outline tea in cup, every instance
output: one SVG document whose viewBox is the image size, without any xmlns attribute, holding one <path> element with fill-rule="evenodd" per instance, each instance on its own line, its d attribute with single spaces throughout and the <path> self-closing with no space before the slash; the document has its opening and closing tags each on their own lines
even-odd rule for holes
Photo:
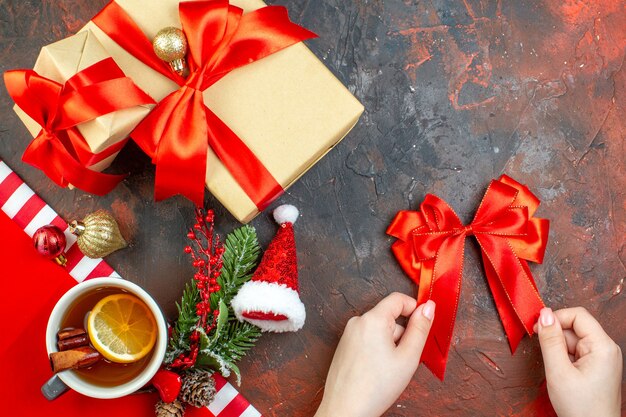
<svg viewBox="0 0 626 417">
<path fill-rule="evenodd" d="M 148 383 L 161 366 L 167 345 L 167 325 L 158 305 L 145 291 L 135 284 L 118 278 L 97 278 L 80 283 L 68 291 L 57 303 L 52 312 L 48 323 L 46 335 L 47 349 L 55 376 L 42 387 L 42 391 L 48 399 L 54 399 L 68 388 L 93 398 L 116 398 L 135 392 Z"/>
</svg>

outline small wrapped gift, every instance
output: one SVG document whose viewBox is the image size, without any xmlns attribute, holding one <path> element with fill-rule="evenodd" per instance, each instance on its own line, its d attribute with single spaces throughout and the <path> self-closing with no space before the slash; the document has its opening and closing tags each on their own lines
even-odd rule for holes
<svg viewBox="0 0 626 417">
<path fill-rule="evenodd" d="M 277 6 L 267 6 L 260 0 L 223 0 L 183 2 L 176 0 L 117 0 L 112 2 L 87 24 L 128 76 L 160 103 L 130 136 L 152 157 L 156 167 L 155 195 L 158 200 L 180 192 L 198 204 L 202 203 L 204 182 L 212 194 L 241 222 L 248 222 L 310 168 L 342 139 L 356 123 L 364 108 L 301 41 L 316 35 L 290 22 L 285 9 Z M 185 59 L 191 74 L 185 78 L 175 74 L 152 50 L 151 42 L 159 31 L 168 27 L 182 28 L 190 48 Z"/>
<path fill-rule="evenodd" d="M 100 172 L 108 167 L 127 141 L 129 134 L 154 106 L 154 101 L 126 77 L 91 31 L 85 31 L 43 47 L 32 71 L 19 70 L 7 72 L 5 79 L 9 92 L 17 102 L 13 108 L 35 139 L 26 152 L 23 159 L 45 171 L 47 175 L 61 186 L 74 186 L 98 194 L 105 194 L 120 180 L 121 176 L 92 175 L 89 171 Z M 51 133 L 55 140 L 55 156 L 46 162 L 42 145 L 42 134 Z M 48 96 L 49 100 L 40 100 L 41 93 Z"/>
</svg>

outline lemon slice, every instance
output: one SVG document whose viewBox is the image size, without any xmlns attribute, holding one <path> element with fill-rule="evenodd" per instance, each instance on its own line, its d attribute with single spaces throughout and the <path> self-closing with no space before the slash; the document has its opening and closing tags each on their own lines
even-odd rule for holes
<svg viewBox="0 0 626 417">
<path fill-rule="evenodd" d="M 137 361 L 147 355 L 153 349 L 157 335 L 157 327 L 152 313 L 146 305 L 137 297 L 129 294 L 114 294 L 101 299 L 94 307 L 90 313 L 87 322 L 88 333 L 92 344 L 103 356 L 113 362 L 120 363 L 128 363 Z"/>
</svg>

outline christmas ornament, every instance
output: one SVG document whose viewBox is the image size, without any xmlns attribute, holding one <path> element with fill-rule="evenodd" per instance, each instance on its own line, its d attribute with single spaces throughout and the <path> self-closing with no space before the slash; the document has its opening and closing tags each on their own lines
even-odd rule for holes
<svg viewBox="0 0 626 417">
<path fill-rule="evenodd" d="M 86 256 L 92 258 L 101 258 L 107 256 L 113 252 L 127 246 L 126 242 L 120 233 L 118 224 L 111 214 L 103 210 L 99 210 L 88 215 L 81 221 L 72 221 L 69 226 L 71 233 L 78 236 L 77 243 L 82 253 Z"/>
<path fill-rule="evenodd" d="M 32 237 L 34 246 L 39 254 L 49 259 L 54 259 L 56 263 L 62 266 L 65 266 L 67 262 L 64 252 L 66 245 L 66 238 L 62 230 L 56 226 L 52 225 L 47 225 L 36 230 Z"/>
<path fill-rule="evenodd" d="M 208 406 L 214 399 L 216 392 L 215 380 L 213 378 L 211 372 L 200 370 L 191 370 L 186 373 L 183 379 L 182 387 L 180 393 L 180 400 L 193 406 L 199 408 Z"/>
<path fill-rule="evenodd" d="M 248 323 L 239 323 L 229 303 L 242 285 L 250 279 L 252 271 L 256 265 L 260 250 L 255 229 L 249 226 L 244 226 L 228 234 L 223 244 L 214 230 L 214 214 L 210 209 L 206 214 L 200 208 L 196 212 L 196 222 L 186 235 L 193 243 L 183 250 L 191 256 L 193 265 L 196 269 L 193 280 L 185 288 L 180 304 L 177 304 L 179 315 L 173 328 L 164 362 L 168 369 L 181 372 L 197 369 L 212 369 L 227 377 L 234 372 L 239 383 L 241 376 L 236 364 L 254 344 L 260 336 L 259 328 Z"/>
<path fill-rule="evenodd" d="M 155 375 L 152 379 L 151 383 L 157 391 L 162 401 L 166 403 L 171 403 L 177 398 L 180 392 L 182 383 L 182 379 L 180 375 L 169 370 L 161 369 Z"/>
<path fill-rule="evenodd" d="M 167 27 L 162 29 L 158 32 L 153 40 L 153 49 L 158 58 L 169 63 L 172 70 L 179 75 L 183 76 L 186 70 L 185 56 L 187 52 L 187 40 L 183 31 L 175 27 Z"/>
<path fill-rule="evenodd" d="M 293 226 L 299 215 L 297 208 L 290 205 L 283 205 L 274 210 L 274 217 L 280 227 L 276 235 L 270 244 L 251 280 L 243 285 L 241 289 L 232 301 L 232 306 L 236 315 L 239 320 L 244 320 L 257 326 L 266 331 L 275 332 L 298 331 L 304 324 L 306 315 L 304 305 L 301 301 L 299 296 L 297 262 L 296 250 Z"/>
<path fill-rule="evenodd" d="M 176 398 L 172 403 L 168 403 L 161 401 L 158 402 L 155 407 L 156 417 L 183 417 L 185 409 L 185 407 L 183 403 Z"/>
</svg>

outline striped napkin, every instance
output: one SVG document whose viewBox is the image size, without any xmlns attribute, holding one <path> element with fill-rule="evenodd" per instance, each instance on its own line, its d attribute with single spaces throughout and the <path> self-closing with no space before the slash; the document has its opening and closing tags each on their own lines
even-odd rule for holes
<svg viewBox="0 0 626 417">
<path fill-rule="evenodd" d="M 97 277 L 120 277 L 103 259 L 92 259 L 85 256 L 79 251 L 75 236 L 69 232 L 68 224 L 49 206 L 0 159 L 0 206 L 3 212 L 12 219 L 30 238 L 39 227 L 50 224 L 56 225 L 64 232 L 67 239 L 66 253 L 67 263 L 65 270 L 78 282 Z M 228 381 L 219 375 L 215 374 L 217 392 L 214 400 L 208 407 L 200 409 L 188 407 L 185 417 L 260 417 L 261 415 Z M 64 402 L 64 415 L 69 416 L 73 415 Z M 132 397 L 138 398 L 142 396 L 130 396 L 125 399 L 124 408 Z M 81 415 L 85 412 L 77 408 L 74 415 Z M 80 408 L 88 406 L 81 398 Z M 125 415 L 121 406 L 118 415 L 121 417 Z M 96 407 L 103 400 L 93 400 Z M 152 409 L 148 409 L 146 415 L 151 415 Z M 136 415 L 136 408 L 129 415 Z M 51 405 L 61 400 L 55 400 Z M 58 268 L 52 262 L 53 267 Z M 117 400 L 105 400 L 111 402 Z"/>
</svg>

